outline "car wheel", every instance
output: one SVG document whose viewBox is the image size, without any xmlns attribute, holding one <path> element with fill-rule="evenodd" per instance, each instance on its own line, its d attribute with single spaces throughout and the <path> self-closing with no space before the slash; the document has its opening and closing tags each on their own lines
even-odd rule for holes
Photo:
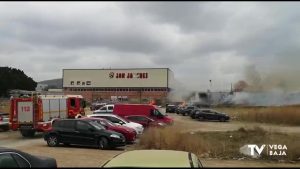
<svg viewBox="0 0 300 169">
<path fill-rule="evenodd" d="M 25 137 L 33 137 L 35 135 L 35 131 L 33 130 L 23 130 L 21 129 L 20 131 L 22 136 Z"/>
<path fill-rule="evenodd" d="M 59 145 L 57 144 L 59 144 L 57 135 L 50 135 L 47 140 L 47 143 L 49 147 L 55 147 Z"/>
<path fill-rule="evenodd" d="M 108 142 L 107 138 L 103 137 L 101 137 L 99 141 L 99 148 L 103 150 L 106 149 L 108 149 Z"/>
</svg>

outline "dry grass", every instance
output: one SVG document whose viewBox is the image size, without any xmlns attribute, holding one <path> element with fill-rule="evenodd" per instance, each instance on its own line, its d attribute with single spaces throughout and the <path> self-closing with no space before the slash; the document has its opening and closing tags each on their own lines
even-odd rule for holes
<svg viewBox="0 0 300 169">
<path fill-rule="evenodd" d="M 239 148 L 246 144 L 283 144 L 287 145 L 288 149 L 287 153 L 288 155 L 286 158 L 282 157 L 275 158 L 271 158 L 268 156 L 262 156 L 263 158 L 268 160 L 277 159 L 292 160 L 296 161 L 300 156 L 300 136 L 294 136 L 286 134 L 280 133 L 271 133 L 267 132 L 260 127 L 246 128 L 241 128 L 237 131 L 219 132 L 207 132 L 187 133 L 183 133 L 181 129 L 175 125 L 163 129 L 153 128 L 146 131 L 141 137 L 138 147 L 140 149 L 156 149 L 179 150 L 192 152 L 201 157 L 219 158 L 226 159 L 235 159 L 245 157 L 245 156 L 239 153 Z"/>
<path fill-rule="evenodd" d="M 217 110 L 225 112 L 229 114 L 234 119 L 242 121 L 258 122 L 265 123 L 281 124 L 290 125 L 300 125 L 300 106 L 283 106 L 281 107 L 240 107 L 220 108 L 216 108 Z"/>
</svg>

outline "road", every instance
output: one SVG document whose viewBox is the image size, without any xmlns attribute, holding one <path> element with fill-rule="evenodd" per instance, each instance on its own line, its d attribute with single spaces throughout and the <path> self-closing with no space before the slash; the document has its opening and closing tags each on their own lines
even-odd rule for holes
<svg viewBox="0 0 300 169">
<path fill-rule="evenodd" d="M 46 143 L 43 139 L 41 134 L 37 134 L 34 138 L 28 139 L 24 138 L 16 131 L 10 131 L 8 132 L 0 132 L 0 146 L 14 148 L 36 155 L 47 156 L 52 157 L 56 159 L 59 167 L 98 167 L 102 164 L 116 155 L 120 153 L 134 149 L 134 145 L 129 145 L 125 147 L 114 150 L 100 150 L 96 148 L 92 147 L 72 146 L 48 147 Z M 237 122 L 227 122 L 223 123 L 219 122 L 200 122 L 193 120 L 188 117 L 185 117 L 173 114 L 169 114 L 175 119 L 175 123 L 181 125 L 187 129 L 187 131 L 222 131 L 235 130 L 242 126 L 245 126 L 245 124 Z M 300 163 L 285 163 L 269 162 L 258 160 L 223 160 L 217 159 L 201 158 L 204 167 L 300 167 Z M 300 127 L 275 126 L 278 129 L 282 130 L 286 130 L 289 132 L 300 132 Z M 265 128 L 270 128 L 271 130 L 274 126 L 271 125 L 261 125 Z M 253 125 L 250 123 L 246 125 Z"/>
</svg>

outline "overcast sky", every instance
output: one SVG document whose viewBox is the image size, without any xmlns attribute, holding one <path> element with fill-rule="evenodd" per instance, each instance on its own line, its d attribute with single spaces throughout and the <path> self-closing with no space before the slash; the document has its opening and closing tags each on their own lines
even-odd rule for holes
<svg viewBox="0 0 300 169">
<path fill-rule="evenodd" d="M 298 73 L 300 69 L 300 2 L 295 2 L 0 2 L 0 66 L 8 66 L 21 69 L 35 80 L 39 81 L 62 77 L 62 68 L 121 68 L 168 67 L 174 72 L 175 78 L 191 89 L 203 90 L 208 88 L 211 79 L 213 89 L 230 89 L 230 84 L 245 78 L 245 69 L 252 68 L 262 76 L 278 74 L 278 79 L 283 80 L 296 88 L 300 85 Z"/>
</svg>

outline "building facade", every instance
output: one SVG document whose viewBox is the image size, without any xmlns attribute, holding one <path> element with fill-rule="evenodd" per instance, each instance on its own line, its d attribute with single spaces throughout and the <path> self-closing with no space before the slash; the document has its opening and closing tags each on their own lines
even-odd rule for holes
<svg viewBox="0 0 300 169">
<path fill-rule="evenodd" d="M 105 100 L 131 102 L 143 103 L 148 102 L 151 100 L 165 101 L 170 90 L 171 92 L 174 81 L 174 75 L 172 71 L 168 68 L 136 68 L 134 69 L 63 69 L 63 89 L 65 94 L 78 94 L 82 95 L 87 101 L 91 102 L 97 100 Z"/>
</svg>

